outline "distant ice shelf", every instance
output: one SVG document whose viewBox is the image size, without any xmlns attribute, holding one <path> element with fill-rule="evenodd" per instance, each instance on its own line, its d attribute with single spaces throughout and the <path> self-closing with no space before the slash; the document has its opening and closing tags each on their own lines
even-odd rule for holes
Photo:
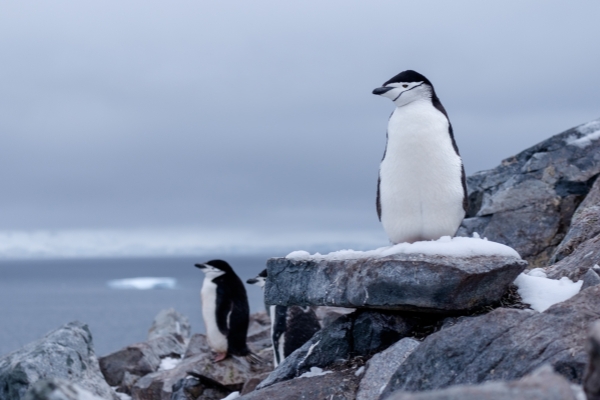
<svg viewBox="0 0 600 400">
<path fill-rule="evenodd" d="M 137 277 L 133 278 L 119 279 L 108 281 L 107 284 L 110 288 L 117 289 L 131 289 L 138 290 L 161 289 L 175 289 L 177 282 L 175 278 L 167 277 Z"/>
<path fill-rule="evenodd" d="M 312 255 L 305 251 L 295 251 L 287 255 L 285 258 L 299 260 L 308 259 L 319 260 L 343 260 L 367 258 L 377 258 L 389 256 L 396 254 L 415 254 L 438 255 L 457 257 L 490 256 L 502 256 L 520 258 L 519 254 L 513 249 L 505 245 L 498 243 L 482 239 L 475 233 L 473 238 L 463 237 L 453 237 L 445 236 L 437 240 L 427 241 L 423 241 L 412 243 L 401 243 L 391 246 L 383 247 L 373 250 L 366 251 L 342 250 L 323 255 L 317 253 Z"/>
</svg>

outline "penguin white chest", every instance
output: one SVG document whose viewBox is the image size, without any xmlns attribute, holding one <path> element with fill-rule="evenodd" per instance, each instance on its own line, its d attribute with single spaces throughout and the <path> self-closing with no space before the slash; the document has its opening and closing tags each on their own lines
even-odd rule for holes
<svg viewBox="0 0 600 400">
<path fill-rule="evenodd" d="M 204 278 L 203 285 L 201 290 L 202 310 L 203 318 L 205 325 L 208 344 L 215 352 L 227 352 L 228 348 L 228 341 L 226 336 L 222 334 L 218 327 L 216 318 L 217 302 L 217 285 L 208 278 Z"/>
<path fill-rule="evenodd" d="M 454 150 L 449 132 L 449 123 L 446 117 L 428 101 L 417 101 L 396 109 L 390 118 L 388 129 L 388 140 L 385 155 L 380 166 L 380 185 L 379 190 L 381 210 L 381 221 L 386 232 L 393 243 L 435 240 L 445 235 L 453 236 L 458 228 L 465 214 L 463 207 L 462 164 L 461 158 Z"/>
</svg>

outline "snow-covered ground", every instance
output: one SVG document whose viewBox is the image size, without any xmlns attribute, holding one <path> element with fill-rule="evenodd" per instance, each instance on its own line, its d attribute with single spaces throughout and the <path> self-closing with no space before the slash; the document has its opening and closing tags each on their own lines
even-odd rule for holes
<svg viewBox="0 0 600 400">
<path fill-rule="evenodd" d="M 138 277 L 134 278 L 130 278 L 113 280 L 107 282 L 107 284 L 110 288 L 117 289 L 133 289 L 138 290 L 161 289 L 175 289 L 177 282 L 176 278 L 164 277 Z"/>
<path fill-rule="evenodd" d="M 461 237 L 453 237 L 446 236 L 434 241 L 423 241 L 412 243 L 402 243 L 367 251 L 341 250 L 323 255 L 318 253 L 312 255 L 305 251 L 295 251 L 287 255 L 285 258 L 299 260 L 305 259 L 320 260 L 339 260 L 369 258 L 376 258 L 390 256 L 396 254 L 415 254 L 438 255 L 461 257 L 484 256 L 503 256 L 520 258 L 519 254 L 513 249 L 507 246 L 481 238 L 476 233 L 473 238 Z"/>
<path fill-rule="evenodd" d="M 580 291 L 583 281 L 573 282 L 565 276 L 559 280 L 548 279 L 544 270 L 540 268 L 536 268 L 527 273 L 523 273 L 518 276 L 514 283 L 518 286 L 518 291 L 524 302 L 530 304 L 532 309 L 540 312 L 544 311 L 553 305 L 567 300 L 572 297 Z"/>
</svg>

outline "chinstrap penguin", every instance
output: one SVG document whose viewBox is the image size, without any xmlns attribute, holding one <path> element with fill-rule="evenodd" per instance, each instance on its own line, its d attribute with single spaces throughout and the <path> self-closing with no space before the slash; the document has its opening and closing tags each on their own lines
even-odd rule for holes
<svg viewBox="0 0 600 400">
<path fill-rule="evenodd" d="M 212 260 L 205 263 L 195 264 L 195 266 L 201 269 L 205 274 L 201 292 L 203 318 L 205 325 L 208 344 L 216 354 L 214 362 L 220 361 L 231 355 L 238 356 L 250 356 L 250 361 L 260 361 L 259 357 L 255 355 L 248 349 L 246 341 L 249 322 L 249 306 L 245 288 L 241 280 L 228 263 L 222 260 Z"/>
<path fill-rule="evenodd" d="M 277 367 L 284 359 L 307 342 L 321 327 L 314 310 L 310 307 L 270 305 L 267 309 L 269 312 L 271 323 L 271 335 L 274 358 L 274 367 Z M 267 276 L 267 270 L 265 269 L 255 278 L 248 279 L 246 283 L 255 285 L 264 289 Z"/>
<path fill-rule="evenodd" d="M 424 76 L 412 70 L 408 70 L 400 73 L 384 83 L 382 87 L 374 89 L 372 93 L 391 99 L 396 107 L 389 119 L 386 148 L 380 165 L 376 203 L 378 216 L 386 232 L 392 243 L 411 242 L 426 240 L 436 240 L 443 236 L 454 236 L 465 215 L 468 204 L 464 167 L 454 137 L 451 123 L 430 81 Z"/>
</svg>

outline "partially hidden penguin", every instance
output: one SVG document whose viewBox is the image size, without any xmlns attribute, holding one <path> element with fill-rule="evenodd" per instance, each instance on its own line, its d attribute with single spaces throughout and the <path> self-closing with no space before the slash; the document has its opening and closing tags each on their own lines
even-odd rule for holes
<svg viewBox="0 0 600 400">
<path fill-rule="evenodd" d="M 194 264 L 203 271 L 205 275 L 201 291 L 202 307 L 202 313 L 206 330 L 207 342 L 216 355 L 213 361 L 218 362 L 223 360 L 229 356 L 245 356 L 252 362 L 262 362 L 260 358 L 249 350 L 246 340 L 249 322 L 249 306 L 245 288 L 241 280 L 228 263 L 222 260 L 212 260 L 205 263 Z"/>
<path fill-rule="evenodd" d="M 388 121 L 386 148 L 380 166 L 377 188 L 376 205 L 378 216 L 391 242 L 396 243 L 436 240 L 443 236 L 454 236 L 466 214 L 468 201 L 464 168 L 447 113 L 440 101 L 431 82 L 424 76 L 414 70 L 406 70 L 391 78 L 380 87 L 373 90 L 373 94 L 389 98 L 396 106 Z"/>
<path fill-rule="evenodd" d="M 274 357 L 274 367 L 276 367 L 288 356 L 307 342 L 315 333 L 321 329 L 321 326 L 314 311 L 311 307 L 270 305 L 264 305 L 269 312 L 271 323 L 271 335 Z M 267 270 L 265 269 L 255 278 L 248 279 L 247 283 L 252 284 L 264 289 L 267 276 Z"/>
</svg>

